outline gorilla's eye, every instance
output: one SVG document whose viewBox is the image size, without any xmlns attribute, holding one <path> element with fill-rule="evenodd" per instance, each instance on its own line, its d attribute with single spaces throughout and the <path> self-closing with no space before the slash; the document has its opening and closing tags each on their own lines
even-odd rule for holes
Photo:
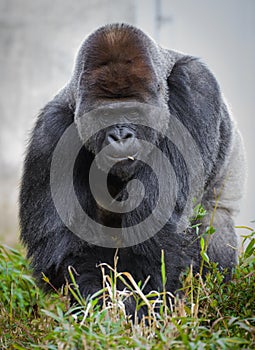
<svg viewBox="0 0 255 350">
<path fill-rule="evenodd" d="M 104 109 L 102 110 L 101 111 L 96 113 L 96 118 L 100 120 L 107 120 L 111 115 L 111 111 L 109 110 Z"/>
<path fill-rule="evenodd" d="M 107 61 L 103 61 L 101 62 L 100 62 L 99 66 L 104 66 L 108 65 L 109 62 Z"/>
<path fill-rule="evenodd" d="M 102 113 L 102 117 L 109 117 L 110 115 L 110 111 L 105 111 Z"/>
<path fill-rule="evenodd" d="M 132 116 L 130 117 L 139 117 L 139 112 L 136 110 L 132 110 L 134 111 L 131 111 L 130 115 Z"/>
</svg>

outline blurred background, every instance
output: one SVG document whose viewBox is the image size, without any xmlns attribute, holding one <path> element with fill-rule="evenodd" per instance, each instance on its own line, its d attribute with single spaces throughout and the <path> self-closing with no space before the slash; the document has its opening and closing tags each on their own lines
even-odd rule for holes
<svg viewBox="0 0 255 350">
<path fill-rule="evenodd" d="M 0 241 L 14 246 L 18 240 L 17 198 L 25 149 L 31 128 L 39 111 L 68 80 L 72 71 L 74 56 L 81 42 L 88 34 L 99 26 L 113 22 L 125 22 L 138 26 L 150 35 L 163 46 L 201 57 L 215 74 L 219 82 L 243 136 L 247 152 L 248 166 L 248 179 L 247 192 L 239 215 L 236 221 L 237 225 L 255 225 L 250 222 L 255 219 L 255 161 L 253 152 L 255 133 L 255 98 L 254 94 L 255 78 L 255 0 L 96 0 L 25 0 L 0 0 L 0 211 Z"/>
</svg>

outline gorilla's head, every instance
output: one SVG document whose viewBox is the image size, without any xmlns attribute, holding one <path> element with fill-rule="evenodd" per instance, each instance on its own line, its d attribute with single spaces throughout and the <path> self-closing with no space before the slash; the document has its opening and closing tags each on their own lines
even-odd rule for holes
<svg viewBox="0 0 255 350">
<path fill-rule="evenodd" d="M 157 72 L 157 62 L 154 62 L 152 57 L 158 57 L 151 54 L 151 50 L 156 50 L 155 43 L 142 32 L 136 28 L 125 25 L 110 25 L 102 28 L 93 33 L 87 40 L 85 45 L 81 47 L 77 60 L 77 66 L 80 67 L 82 62 L 82 69 L 76 72 L 77 86 L 75 119 L 80 136 L 87 149 L 96 155 L 104 148 L 104 154 L 97 161 L 98 167 L 104 170 L 112 166 L 111 172 L 121 177 L 131 177 L 142 164 L 138 159 L 143 159 L 151 153 L 150 147 L 144 147 L 140 140 L 146 140 L 155 145 L 159 142 L 159 133 L 167 128 L 169 119 L 166 98 L 165 78 Z"/>
</svg>

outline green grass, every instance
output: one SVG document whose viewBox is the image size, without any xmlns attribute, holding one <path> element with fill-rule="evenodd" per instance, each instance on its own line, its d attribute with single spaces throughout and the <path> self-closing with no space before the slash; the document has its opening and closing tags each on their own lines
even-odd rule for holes
<svg viewBox="0 0 255 350">
<path fill-rule="evenodd" d="M 88 300 L 82 299 L 75 281 L 75 272 L 71 267 L 69 272 L 73 282 L 60 292 L 55 291 L 50 295 L 44 295 L 36 286 L 29 269 L 28 263 L 19 251 L 0 245 L 0 349 L 7 349 L 194 349 L 255 349 L 255 232 L 246 228 L 239 228 L 248 233 L 244 238 L 245 247 L 230 282 L 223 283 L 223 277 L 217 270 L 215 264 L 209 263 L 206 251 L 206 242 L 201 240 L 201 253 L 204 265 L 210 264 L 210 272 L 203 281 L 199 274 L 194 276 L 192 268 L 183 275 L 182 298 L 171 299 L 170 307 L 166 306 L 170 296 L 164 287 L 166 283 L 164 256 L 163 252 L 161 272 L 163 289 L 161 293 L 155 291 L 146 296 L 143 292 L 143 284 L 135 282 L 129 273 L 118 271 L 117 254 L 112 268 L 102 264 L 103 283 L 102 290 Z M 136 319 L 132 322 L 125 314 L 124 300 L 131 296 L 136 299 L 137 311 L 142 305 L 148 309 L 147 319 L 140 322 Z M 67 293 L 69 289 L 78 303 L 75 307 L 70 308 Z M 119 291 L 116 287 L 119 278 L 126 287 L 124 291 Z M 103 304 L 103 309 L 98 306 L 99 299 Z M 50 283 L 45 275 L 45 281 Z M 111 273 L 105 274 L 110 269 Z M 156 310 L 155 303 L 159 306 Z"/>
</svg>

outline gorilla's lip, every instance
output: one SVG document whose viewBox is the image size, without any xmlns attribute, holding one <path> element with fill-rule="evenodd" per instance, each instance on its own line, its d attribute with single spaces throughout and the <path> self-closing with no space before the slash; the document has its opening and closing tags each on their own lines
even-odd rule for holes
<svg viewBox="0 0 255 350">
<path fill-rule="evenodd" d="M 137 160 L 136 157 L 138 156 L 138 152 L 134 154 L 120 155 L 122 156 L 115 154 L 107 154 L 107 158 L 116 162 L 116 161 L 120 162 L 118 161 L 130 160 L 128 161 L 133 162 Z"/>
</svg>

